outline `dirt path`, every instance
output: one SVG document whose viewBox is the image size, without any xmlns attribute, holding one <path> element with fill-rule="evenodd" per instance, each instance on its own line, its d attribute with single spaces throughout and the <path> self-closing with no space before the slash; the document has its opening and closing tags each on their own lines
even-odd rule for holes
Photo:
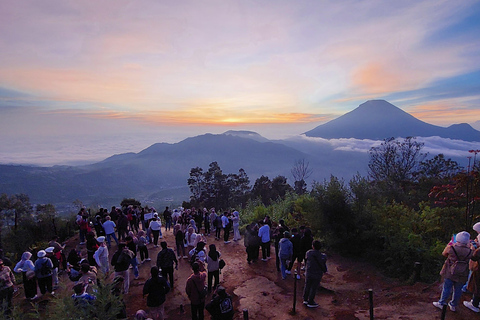
<svg viewBox="0 0 480 320">
<path fill-rule="evenodd" d="M 316 300 L 320 307 L 315 309 L 309 309 L 302 304 L 302 293 L 304 282 L 303 271 L 302 279 L 297 282 L 296 314 L 292 315 L 294 291 L 294 279 L 292 274 L 282 281 L 280 273 L 276 271 L 274 257 L 267 262 L 259 261 L 251 265 L 247 264 L 243 239 L 237 243 L 233 242 L 226 244 L 211 237 L 207 237 L 208 244 L 215 243 L 227 264 L 220 277 L 221 283 L 233 297 L 236 311 L 235 319 L 243 319 L 242 309 L 248 310 L 249 319 L 261 320 L 268 319 L 329 319 L 340 320 L 369 319 L 369 308 L 368 289 L 373 289 L 374 297 L 374 311 L 375 319 L 387 319 L 398 320 L 419 319 L 426 320 L 440 319 L 441 311 L 432 305 L 432 301 L 438 300 L 441 291 L 440 282 L 433 285 L 421 283 L 406 285 L 383 276 L 367 264 L 335 255 L 329 255 L 328 265 L 329 271 L 322 280 L 323 288 L 317 293 Z M 185 292 L 185 281 L 192 272 L 187 259 L 180 259 L 179 270 L 175 272 L 175 287 L 167 296 L 165 307 L 166 318 L 174 320 L 191 319 L 189 301 Z M 149 277 L 150 267 L 154 265 L 159 248 L 155 248 L 149 243 L 148 248 L 152 261 L 140 265 L 140 278 L 134 281 L 132 272 L 130 292 L 125 298 L 129 319 L 133 319 L 135 312 L 140 309 L 147 310 L 146 299 L 142 298 L 143 285 Z M 446 319 L 456 320 L 465 319 L 473 319 L 477 316 L 461 304 L 455 313 L 448 311 Z M 162 233 L 170 248 L 175 244 L 173 234 L 169 231 Z M 71 282 L 64 274 L 61 281 L 68 285 L 67 290 L 71 290 Z M 27 305 L 21 292 L 16 299 L 22 299 L 22 305 Z M 470 295 L 463 295 L 462 300 L 472 299 Z M 69 239 L 72 244 L 77 243 L 78 239 Z M 110 257 L 114 254 L 115 246 L 112 247 Z M 45 301 L 41 300 L 40 304 L 48 302 L 48 296 Z M 205 310 L 206 319 L 210 318 Z"/>
<path fill-rule="evenodd" d="M 440 319 L 441 311 L 433 306 L 431 302 L 437 300 L 441 291 L 439 283 L 432 285 L 421 283 L 406 285 L 384 277 L 367 264 L 334 255 L 329 257 L 328 265 L 329 270 L 322 281 L 323 289 L 318 292 L 316 300 L 320 307 L 316 309 L 309 309 L 302 304 L 302 294 L 304 277 L 297 282 L 297 291 L 296 314 L 292 315 L 294 288 L 293 274 L 283 281 L 280 274 L 276 271 L 274 258 L 266 262 L 260 261 L 252 265 L 247 264 L 243 240 L 226 244 L 221 241 L 215 241 L 213 236 L 209 236 L 207 242 L 216 244 L 227 264 L 220 277 L 221 283 L 234 298 L 236 312 L 235 319 L 243 319 L 242 310 L 247 309 L 250 319 L 260 320 L 267 319 L 335 319 L 339 320 L 370 319 L 369 310 L 368 289 L 373 289 L 375 307 L 374 311 L 375 319 L 393 319 L 397 320 L 418 319 Z M 189 301 L 184 290 L 187 277 L 192 273 L 186 258 L 179 262 L 179 270 L 175 272 L 175 289 L 167 295 L 165 310 L 168 319 L 191 319 Z M 134 280 L 131 287 L 131 293 L 125 298 L 129 315 L 133 316 L 136 310 L 146 308 L 146 301 L 141 298 L 141 292 L 151 266 L 155 260 L 158 248 L 148 248 L 153 260 L 140 266 L 141 276 L 139 280 Z M 456 313 L 448 312 L 447 319 L 472 319 L 476 315 L 461 305 Z M 168 232 L 163 236 L 171 248 L 174 243 L 173 234 Z M 472 297 L 464 295 L 463 299 L 469 299 Z"/>
</svg>

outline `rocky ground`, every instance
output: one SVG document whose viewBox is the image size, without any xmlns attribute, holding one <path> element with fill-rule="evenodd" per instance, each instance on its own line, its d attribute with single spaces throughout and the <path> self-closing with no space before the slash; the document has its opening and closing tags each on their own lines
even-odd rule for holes
<svg viewBox="0 0 480 320">
<path fill-rule="evenodd" d="M 215 243 L 227 264 L 220 277 L 221 283 L 233 297 L 236 310 L 235 319 L 244 319 L 243 310 L 248 310 L 249 319 L 261 320 L 268 319 L 332 319 L 341 320 L 370 319 L 368 289 L 373 289 L 374 319 L 406 320 L 411 319 L 440 319 L 442 312 L 431 304 L 438 299 L 441 291 L 441 283 L 430 284 L 420 283 L 408 285 L 386 277 L 366 263 L 331 254 L 327 263 L 329 270 L 322 280 L 322 288 L 318 291 L 316 301 L 321 306 L 315 309 L 310 309 L 303 305 L 302 293 L 304 281 L 303 272 L 301 279 L 296 282 L 297 294 L 295 313 L 293 312 L 295 281 L 293 275 L 288 276 L 286 280 L 282 279 L 280 273 L 276 271 L 274 258 L 266 262 L 260 260 L 253 264 L 247 264 L 243 240 L 226 244 L 221 241 L 216 241 L 213 236 L 206 237 L 209 243 Z M 179 268 L 175 273 L 175 288 L 167 296 L 165 311 L 167 319 L 191 319 L 189 301 L 185 291 L 185 282 L 191 272 L 187 259 L 180 259 Z M 150 268 L 155 262 L 159 248 L 148 246 L 152 261 L 140 265 L 140 279 L 132 280 L 130 292 L 125 299 L 130 320 L 138 309 L 146 309 L 146 299 L 142 298 L 142 286 L 148 278 Z M 455 313 L 448 311 L 445 319 L 472 319 L 478 316 L 461 304 Z M 173 235 L 171 231 L 163 234 L 170 247 L 174 245 Z M 464 295 L 462 299 L 471 299 L 470 295 Z M 64 278 L 65 283 L 69 280 Z"/>
</svg>

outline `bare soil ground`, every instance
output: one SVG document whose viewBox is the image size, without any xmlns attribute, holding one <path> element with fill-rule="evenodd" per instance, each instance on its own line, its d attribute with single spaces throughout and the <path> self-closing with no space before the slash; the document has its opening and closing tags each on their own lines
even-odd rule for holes
<svg viewBox="0 0 480 320">
<path fill-rule="evenodd" d="M 317 292 L 316 301 L 320 306 L 315 309 L 310 309 L 303 305 L 302 293 L 304 282 L 303 271 L 297 283 L 296 313 L 293 313 L 294 291 L 295 282 L 293 274 L 282 280 L 280 272 L 276 271 L 273 245 L 272 249 L 272 259 L 266 262 L 260 260 L 253 264 L 247 264 L 243 240 L 226 244 L 221 241 L 216 241 L 212 235 L 207 237 L 208 243 L 215 243 L 227 264 L 219 278 L 221 283 L 233 297 L 236 312 L 235 319 L 243 319 L 243 310 L 248 310 L 249 319 L 261 320 L 268 319 L 328 319 L 343 320 L 370 319 L 368 289 L 373 289 L 374 318 L 398 320 L 419 319 L 441 319 L 441 311 L 432 305 L 432 301 L 437 301 L 441 291 L 441 283 L 430 284 L 420 283 L 407 285 L 396 280 L 387 278 L 368 264 L 336 255 L 330 255 L 327 263 L 329 271 L 324 277 L 321 284 L 322 288 Z M 185 281 L 192 272 L 187 259 L 180 259 L 179 268 L 175 273 L 175 287 L 167 296 L 165 307 L 166 319 L 178 320 L 191 318 L 189 300 L 185 292 Z M 154 265 L 159 248 L 155 248 L 150 243 L 148 247 L 152 261 L 140 265 L 140 278 L 131 282 L 130 292 L 125 298 L 129 319 L 133 319 L 135 312 L 140 309 L 147 310 L 146 299 L 142 298 L 143 285 L 149 277 L 150 267 Z M 446 318 L 451 320 L 472 319 L 477 316 L 461 304 L 455 313 L 448 310 Z M 171 230 L 162 234 L 171 248 L 174 244 L 174 238 Z M 462 300 L 472 299 L 470 295 L 463 295 Z M 65 275 L 62 282 L 69 282 Z M 210 319 L 208 313 L 205 311 L 206 319 Z M 109 255 L 113 254 L 114 246 Z M 207 298 L 211 298 L 211 293 Z"/>
</svg>

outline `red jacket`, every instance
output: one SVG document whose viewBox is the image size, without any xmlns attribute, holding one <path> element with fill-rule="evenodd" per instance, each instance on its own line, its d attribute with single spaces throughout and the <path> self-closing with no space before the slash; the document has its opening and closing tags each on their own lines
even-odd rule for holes
<svg viewBox="0 0 480 320">
<path fill-rule="evenodd" d="M 205 286 L 206 282 L 207 274 L 206 272 L 200 272 L 196 274 L 194 272 L 187 280 L 186 285 L 186 289 L 185 289 L 188 296 L 191 301 L 191 304 L 193 304 L 197 305 L 203 302 L 205 302 L 205 298 L 201 299 L 200 296 L 199 291 L 203 290 Z"/>
</svg>

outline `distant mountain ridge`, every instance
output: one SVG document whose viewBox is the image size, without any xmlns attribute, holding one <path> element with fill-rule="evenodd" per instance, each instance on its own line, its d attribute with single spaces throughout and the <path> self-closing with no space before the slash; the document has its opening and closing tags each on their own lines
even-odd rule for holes
<svg viewBox="0 0 480 320">
<path fill-rule="evenodd" d="M 98 163 L 80 166 L 61 166 L 45 167 L 10 165 L 0 165 L 0 192 L 10 194 L 24 193 L 29 195 L 32 203 L 51 203 L 57 206 L 69 207 L 77 198 L 87 205 L 100 205 L 105 206 L 118 205 L 122 198 L 133 197 L 145 204 L 166 205 L 179 205 L 190 196 L 187 181 L 191 169 L 197 167 L 207 170 L 210 163 L 216 161 L 224 173 L 238 173 L 238 169 L 244 169 L 253 184 L 262 174 L 272 179 L 279 175 L 286 176 L 288 183 L 293 184 L 291 170 L 296 160 L 306 159 L 313 173 L 308 182 L 320 182 L 333 176 L 348 180 L 358 173 L 362 175 L 367 174 L 369 154 L 356 146 L 360 143 L 370 144 L 369 141 L 351 141 L 351 148 L 337 148 L 335 141 L 329 142 L 323 139 L 309 139 L 302 135 L 283 140 L 269 140 L 253 131 L 229 131 L 221 134 L 206 134 L 188 138 L 176 143 L 157 143 L 137 153 L 127 153 L 114 155 Z M 382 99 L 367 102 L 347 114 L 318 127 L 306 133 L 309 137 L 336 138 L 350 138 L 379 140 L 390 137 L 423 136 L 433 135 L 469 141 L 480 141 L 480 133 L 466 124 L 453 125 L 448 128 L 437 127 L 421 121 Z"/>
<path fill-rule="evenodd" d="M 468 123 L 456 124 L 446 128 L 426 123 L 418 119 L 390 103 L 384 100 L 371 100 L 362 104 L 352 111 L 348 113 L 306 132 L 305 135 L 311 137 L 319 137 L 327 139 L 349 138 L 364 139 L 381 140 L 392 137 L 396 138 L 412 136 L 417 137 L 427 137 L 436 136 L 467 141 L 480 141 L 480 131 L 475 130 Z"/>
</svg>

